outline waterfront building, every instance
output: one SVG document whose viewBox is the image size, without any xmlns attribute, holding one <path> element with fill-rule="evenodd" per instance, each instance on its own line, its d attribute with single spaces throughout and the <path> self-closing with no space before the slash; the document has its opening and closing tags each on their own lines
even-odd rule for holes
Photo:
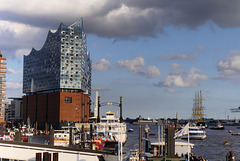
<svg viewBox="0 0 240 161">
<path fill-rule="evenodd" d="M 29 117 L 31 122 L 46 123 L 75 122 L 83 122 L 88 121 L 89 117 L 90 109 L 91 79 L 91 63 L 89 50 L 87 52 L 86 36 L 83 29 L 83 20 L 82 19 L 69 26 L 67 26 L 61 23 L 58 29 L 49 31 L 47 38 L 42 48 L 38 51 L 33 48 L 29 55 L 24 56 L 23 85 L 23 93 L 27 94 L 23 98 L 23 120 L 26 121 Z"/>
<path fill-rule="evenodd" d="M 0 50 L 0 123 L 4 123 L 5 121 L 5 90 L 6 84 L 5 86 L 6 80 L 6 58 L 4 58 L 3 59 L 2 54 Z"/>
<path fill-rule="evenodd" d="M 23 104 L 23 100 L 21 96 L 21 98 L 19 97 L 11 97 L 7 99 L 10 99 L 10 103 L 6 103 L 6 108 L 5 112 L 6 118 L 6 122 L 11 121 L 9 122 L 14 122 L 19 123 L 17 122 L 22 122 L 22 118 Z"/>
</svg>

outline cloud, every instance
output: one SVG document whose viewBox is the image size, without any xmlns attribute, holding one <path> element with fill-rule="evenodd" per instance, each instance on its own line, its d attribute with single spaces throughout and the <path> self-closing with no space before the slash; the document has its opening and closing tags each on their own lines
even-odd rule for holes
<svg viewBox="0 0 240 161">
<path fill-rule="evenodd" d="M 17 50 L 16 51 L 15 56 L 20 57 L 22 57 L 24 55 L 28 55 L 31 51 L 31 49 L 19 49 Z"/>
<path fill-rule="evenodd" d="M 23 72 L 21 71 L 15 71 L 14 69 L 8 68 L 7 69 L 7 73 L 12 74 L 21 74 Z"/>
<path fill-rule="evenodd" d="M 22 83 L 18 82 L 11 81 L 7 81 L 6 84 L 6 89 L 9 90 L 13 90 L 22 89 Z"/>
<path fill-rule="evenodd" d="M 107 60 L 103 58 L 104 59 L 96 60 L 97 61 L 93 63 L 93 70 L 101 71 L 105 71 L 109 69 L 111 67 L 111 63 Z"/>
<path fill-rule="evenodd" d="M 143 76 L 147 78 L 161 77 L 160 76 L 162 75 L 160 69 L 159 69 L 155 66 L 148 66 L 146 70 L 145 71 L 143 70 L 135 71 L 135 73 Z"/>
<path fill-rule="evenodd" d="M 166 91 L 172 93 L 176 93 L 176 90 L 175 90 L 171 88 L 167 88 Z"/>
<path fill-rule="evenodd" d="M 204 46 L 200 45 L 199 45 L 195 48 L 198 50 L 204 50 L 205 49 Z"/>
<path fill-rule="evenodd" d="M 196 68 L 192 68 L 189 70 L 187 70 L 183 68 L 175 68 L 177 67 L 176 64 L 173 66 L 173 68 L 169 75 L 168 75 L 161 81 L 157 84 L 153 84 L 156 86 L 161 87 L 169 87 L 167 88 L 174 87 L 179 87 L 183 88 L 188 87 L 195 87 L 199 86 L 199 81 L 203 81 L 208 80 L 208 76 L 200 74 L 203 72 L 201 70 Z"/>
<path fill-rule="evenodd" d="M 161 55 L 161 58 L 165 59 L 174 60 L 184 60 L 189 59 L 193 60 L 196 59 L 196 55 L 194 53 L 190 54 L 176 54 L 173 53 L 169 54 L 165 54 Z"/>
<path fill-rule="evenodd" d="M 214 23 L 218 26 L 223 28 L 240 27 L 240 20 L 238 15 L 240 14 L 240 1 L 236 0 L 232 0 L 231 3 L 223 0 L 198 0 L 194 1 L 184 0 L 161 1 L 151 0 L 123 0 L 119 1 L 105 0 L 100 1 L 96 0 L 89 1 L 85 0 L 78 1 L 74 0 L 70 2 L 67 0 L 51 0 L 51 2 L 39 0 L 23 0 L 19 1 L 11 0 L 6 1 L 1 1 L 0 12 L 1 20 L 9 20 L 9 22 L 17 22 L 21 24 L 25 24 L 39 28 L 56 28 L 59 23 L 62 22 L 68 25 L 82 17 L 84 18 L 84 25 L 87 32 L 103 37 L 125 39 L 142 36 L 151 37 L 156 37 L 159 33 L 164 32 L 165 28 L 170 26 L 187 27 L 190 29 L 194 29 L 206 23 Z"/>
<path fill-rule="evenodd" d="M 141 70 L 141 68 L 145 66 L 144 58 L 143 58 L 139 56 L 134 59 L 132 60 L 123 60 L 118 62 L 118 67 L 123 68 L 128 68 L 128 70 L 132 71 L 134 73 L 139 72 L 137 71 Z"/>
<path fill-rule="evenodd" d="M 29 54 L 32 47 L 37 47 L 37 49 L 41 47 L 39 44 L 43 44 L 44 42 L 45 37 L 39 36 L 40 35 L 47 35 L 47 33 L 46 29 L 44 29 L 16 22 L 7 21 L 3 20 L 0 20 L 0 38 L 1 36 L 0 43 L 0 47 L 2 51 L 3 55 L 8 52 L 9 50 L 8 54 L 6 54 L 6 58 L 17 58 L 15 57 L 20 56 L 23 54 L 27 55 Z"/>
<path fill-rule="evenodd" d="M 143 58 L 140 56 L 136 57 L 135 59 L 131 60 L 123 60 L 118 62 L 117 66 L 120 68 L 126 68 L 134 74 L 142 75 L 143 76 L 147 78 L 161 77 L 160 76 L 162 75 L 160 69 L 159 69 L 155 66 L 148 66 L 146 70 L 145 67 L 145 63 L 144 58 Z"/>
<path fill-rule="evenodd" d="M 218 63 L 217 67 L 219 74 L 217 77 L 219 79 L 226 79 L 224 80 L 230 79 L 234 79 L 239 78 L 240 70 L 240 51 L 234 50 L 230 51 L 231 54 L 225 59 L 227 60 L 220 60 Z"/>
</svg>

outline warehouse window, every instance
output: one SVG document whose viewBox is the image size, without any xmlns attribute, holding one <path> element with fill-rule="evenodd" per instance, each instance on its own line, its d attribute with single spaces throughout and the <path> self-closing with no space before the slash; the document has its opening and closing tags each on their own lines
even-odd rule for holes
<svg viewBox="0 0 240 161">
<path fill-rule="evenodd" d="M 72 97 L 65 97 L 65 103 L 72 103 Z"/>
</svg>

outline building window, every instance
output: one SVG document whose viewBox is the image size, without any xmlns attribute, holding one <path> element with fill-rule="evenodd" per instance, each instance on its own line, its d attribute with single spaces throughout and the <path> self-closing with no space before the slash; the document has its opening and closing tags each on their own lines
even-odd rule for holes
<svg viewBox="0 0 240 161">
<path fill-rule="evenodd" d="M 72 97 L 65 97 L 65 103 L 72 103 Z"/>
</svg>

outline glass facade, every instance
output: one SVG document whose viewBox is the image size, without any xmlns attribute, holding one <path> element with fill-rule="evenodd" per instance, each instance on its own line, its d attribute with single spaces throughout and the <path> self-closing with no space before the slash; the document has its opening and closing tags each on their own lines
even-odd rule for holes
<svg viewBox="0 0 240 161">
<path fill-rule="evenodd" d="M 66 26 L 61 23 L 57 31 L 49 31 L 46 41 L 42 48 L 38 52 L 33 48 L 29 55 L 24 56 L 23 85 L 23 93 L 28 94 L 34 92 L 45 92 L 54 90 L 55 91 L 63 91 L 76 92 L 80 91 L 87 92 L 90 96 L 91 86 L 91 66 L 90 53 L 87 51 L 86 36 L 83 30 L 83 20 L 81 19 L 70 26 Z"/>
</svg>

